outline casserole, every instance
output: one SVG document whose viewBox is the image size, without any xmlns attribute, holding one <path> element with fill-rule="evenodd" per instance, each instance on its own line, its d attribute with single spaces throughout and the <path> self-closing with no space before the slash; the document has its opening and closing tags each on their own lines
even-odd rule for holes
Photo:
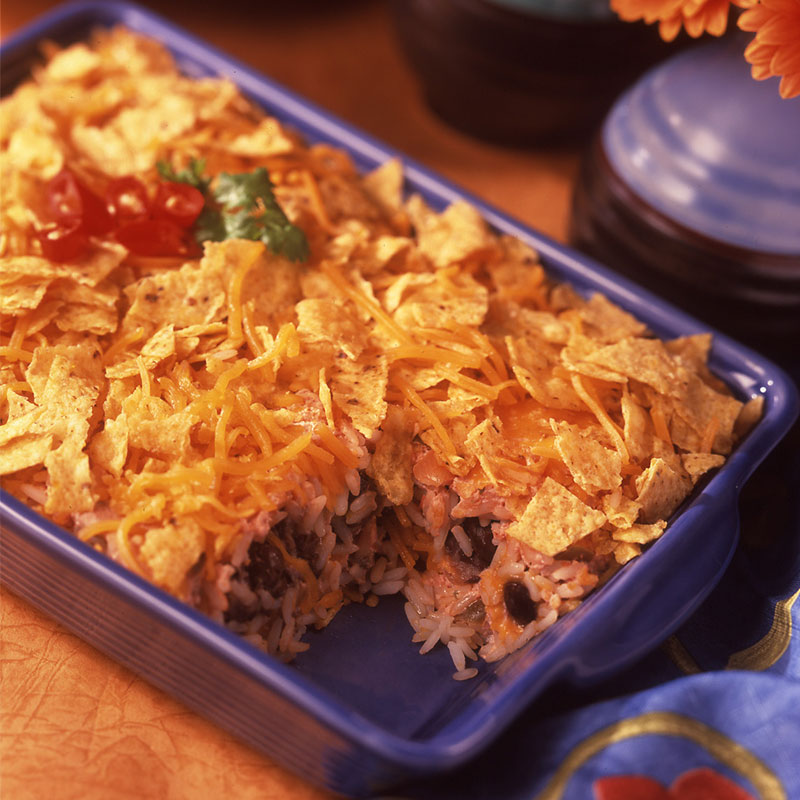
<svg viewBox="0 0 800 800">
<path fill-rule="evenodd" d="M 470 684 L 452 684 L 446 652 L 421 659 L 410 641 L 399 604 L 384 603 L 376 610 L 352 605 L 290 668 L 278 663 L 100 556 L 4 495 L 3 580 L 13 589 L 66 623 L 83 637 L 289 767 L 334 790 L 358 795 L 410 776 L 455 767 L 490 742 L 532 698 L 559 676 L 583 683 L 599 679 L 635 659 L 663 638 L 697 605 L 724 568 L 736 540 L 735 497 L 740 485 L 784 432 L 796 410 L 793 389 L 778 368 L 732 342 L 718 338 L 711 364 L 742 399 L 761 393 L 766 401 L 764 417 L 726 465 L 675 519 L 668 535 L 557 627 L 506 660 L 487 668 Z M 3 47 L 7 73 L 23 74 L 37 42 L 44 36 L 64 41 L 82 37 L 95 25 L 120 23 L 166 42 L 189 74 L 219 73 L 231 75 L 246 93 L 310 139 L 330 141 L 348 150 L 360 168 L 368 169 L 395 154 L 150 14 L 129 5 L 88 4 L 61 9 Z M 599 290 L 640 317 L 660 336 L 687 335 L 701 330 L 700 325 L 578 255 L 540 237 L 475 200 L 468 198 L 496 228 L 520 237 L 537 248 L 551 274 L 584 292 Z M 464 194 L 416 165 L 406 162 L 407 182 L 438 209 Z M 694 539 L 700 529 L 718 532 L 700 553 Z"/>
</svg>

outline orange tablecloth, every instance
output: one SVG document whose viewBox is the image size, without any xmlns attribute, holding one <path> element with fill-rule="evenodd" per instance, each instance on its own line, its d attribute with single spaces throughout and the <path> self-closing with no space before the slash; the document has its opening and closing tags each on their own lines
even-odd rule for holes
<svg viewBox="0 0 800 800">
<path fill-rule="evenodd" d="M 237 741 L 86 644 L 3 588 L 0 592 L 0 795 L 6 800 L 41 798 L 95 800 L 202 798 L 273 798 L 320 799 L 328 796 Z M 294 2 L 279 4 L 228 1 L 224 6 L 189 2 L 145 3 L 182 26 L 465 187 L 472 192 L 557 239 L 564 239 L 571 187 L 579 158 L 574 151 L 509 150 L 478 142 L 448 128 L 425 107 L 413 75 L 399 50 L 386 4 L 372 1 Z M 55 4 L 38 0 L 3 0 L 0 30 L 4 38 Z"/>
</svg>

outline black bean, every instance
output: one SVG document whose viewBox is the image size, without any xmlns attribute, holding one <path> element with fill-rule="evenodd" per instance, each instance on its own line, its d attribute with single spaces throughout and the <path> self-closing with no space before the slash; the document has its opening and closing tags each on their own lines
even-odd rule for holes
<svg viewBox="0 0 800 800">
<path fill-rule="evenodd" d="M 485 606 L 482 600 L 478 599 L 469 605 L 457 618 L 459 623 L 481 623 L 485 618 L 486 613 Z"/>
<path fill-rule="evenodd" d="M 465 518 L 462 523 L 462 527 L 472 546 L 472 554 L 468 557 L 463 551 L 459 543 L 452 534 L 447 537 L 445 547 L 447 553 L 460 579 L 467 583 L 473 583 L 478 581 L 481 573 L 492 561 L 496 548 L 492 541 L 491 527 L 482 527 L 477 518 Z"/>
<path fill-rule="evenodd" d="M 278 597 L 288 588 L 290 577 L 287 571 L 283 557 L 279 550 L 269 541 L 254 542 L 249 549 L 249 562 L 241 569 L 247 579 L 249 586 L 254 590 L 262 588 L 269 592 L 273 597 Z"/>
<path fill-rule="evenodd" d="M 481 526 L 479 520 L 474 517 L 464 519 L 462 526 L 472 545 L 473 551 L 471 558 L 472 563 L 482 571 L 492 562 L 496 549 L 494 544 L 491 530 L 491 526 Z"/>
<path fill-rule="evenodd" d="M 537 603 L 532 599 L 526 586 L 520 581 L 513 580 L 507 582 L 504 586 L 503 591 L 504 601 L 508 612 L 514 621 L 523 626 L 526 625 L 536 618 L 537 614 Z"/>
</svg>

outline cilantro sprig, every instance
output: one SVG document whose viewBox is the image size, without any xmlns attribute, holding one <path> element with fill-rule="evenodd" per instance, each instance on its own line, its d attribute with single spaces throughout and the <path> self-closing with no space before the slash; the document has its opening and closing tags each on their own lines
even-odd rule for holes
<svg viewBox="0 0 800 800">
<path fill-rule="evenodd" d="M 266 169 L 260 166 L 251 172 L 238 174 L 220 173 L 212 190 L 212 179 L 205 175 L 205 161 L 192 158 L 187 168 L 177 171 L 168 162 L 158 162 L 158 173 L 166 180 L 190 184 L 202 192 L 206 201 L 204 208 L 193 227 L 193 232 L 198 243 L 237 238 L 263 241 L 271 252 L 294 261 L 307 261 L 310 247 L 303 231 L 291 223 L 278 203 L 273 190 L 274 186 Z"/>
</svg>

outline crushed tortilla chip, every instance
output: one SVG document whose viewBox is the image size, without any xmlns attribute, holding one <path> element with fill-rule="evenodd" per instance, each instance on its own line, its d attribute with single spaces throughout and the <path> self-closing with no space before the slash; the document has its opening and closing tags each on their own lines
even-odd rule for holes
<svg viewBox="0 0 800 800">
<path fill-rule="evenodd" d="M 473 207 L 465 202 L 456 202 L 451 205 L 440 215 L 433 213 L 419 196 L 415 195 L 407 202 L 407 209 L 410 217 L 417 230 L 420 250 L 424 255 L 428 256 L 436 267 L 445 267 L 474 255 L 492 246 L 493 240 L 484 221 Z"/>
<path fill-rule="evenodd" d="M 596 530 L 606 521 L 604 512 L 589 507 L 552 478 L 547 477 L 530 502 L 519 520 L 510 524 L 507 531 L 508 535 L 520 540 L 547 556 L 555 556 L 580 539 Z"/>
<path fill-rule="evenodd" d="M 679 391 L 680 377 L 679 369 L 669 354 L 661 341 L 641 338 L 627 338 L 596 350 L 586 356 L 586 361 L 606 368 L 651 386 L 660 394 L 671 395 Z"/>
<path fill-rule="evenodd" d="M 691 480 L 679 464 L 668 462 L 662 458 L 655 457 L 647 468 L 636 480 L 637 500 L 641 505 L 639 520 L 645 523 L 652 523 L 660 519 L 666 519 L 673 513 L 688 494 L 691 488 Z"/>
<path fill-rule="evenodd" d="M 587 491 L 595 493 L 601 490 L 612 491 L 621 484 L 621 460 L 618 452 L 602 445 L 605 438 L 600 428 L 581 429 L 564 422 L 550 421 L 555 435 L 555 446 L 577 484 Z"/>
<path fill-rule="evenodd" d="M 694 484 L 706 473 L 710 470 L 722 466 L 725 460 L 724 456 L 718 454 L 704 453 L 683 453 L 681 457 L 682 464 Z"/>
<path fill-rule="evenodd" d="M 414 433 L 413 426 L 409 426 L 404 412 L 396 407 L 389 407 L 381 426 L 381 435 L 377 442 L 368 472 L 382 493 L 394 505 L 407 505 L 413 498 L 414 485 L 412 473 L 412 442 Z"/>
<path fill-rule="evenodd" d="M 301 339 L 312 342 L 328 342 L 336 349 L 346 354 L 349 359 L 356 360 L 368 344 L 367 335 L 364 328 L 347 307 L 328 299 L 317 298 L 300 301 L 295 307 L 298 319 L 297 332 Z"/>
<path fill-rule="evenodd" d="M 201 527 L 193 519 L 188 519 L 180 525 L 171 524 L 160 527 L 153 527 L 148 530 L 140 549 L 140 553 L 156 584 L 162 586 L 172 593 L 180 596 L 188 573 L 204 552 L 205 537 Z"/>
<path fill-rule="evenodd" d="M 666 527 L 666 523 L 664 519 L 652 524 L 633 524 L 626 528 L 618 529 L 612 533 L 612 537 L 615 541 L 642 544 L 646 544 L 660 537 Z"/>
<path fill-rule="evenodd" d="M 384 398 L 388 379 L 388 368 L 385 356 L 381 355 L 360 363 L 344 358 L 337 359 L 331 371 L 330 385 L 334 400 L 339 407 L 351 420 L 355 428 L 365 436 L 371 437 L 378 428 L 386 413 L 387 404 Z"/>
</svg>

